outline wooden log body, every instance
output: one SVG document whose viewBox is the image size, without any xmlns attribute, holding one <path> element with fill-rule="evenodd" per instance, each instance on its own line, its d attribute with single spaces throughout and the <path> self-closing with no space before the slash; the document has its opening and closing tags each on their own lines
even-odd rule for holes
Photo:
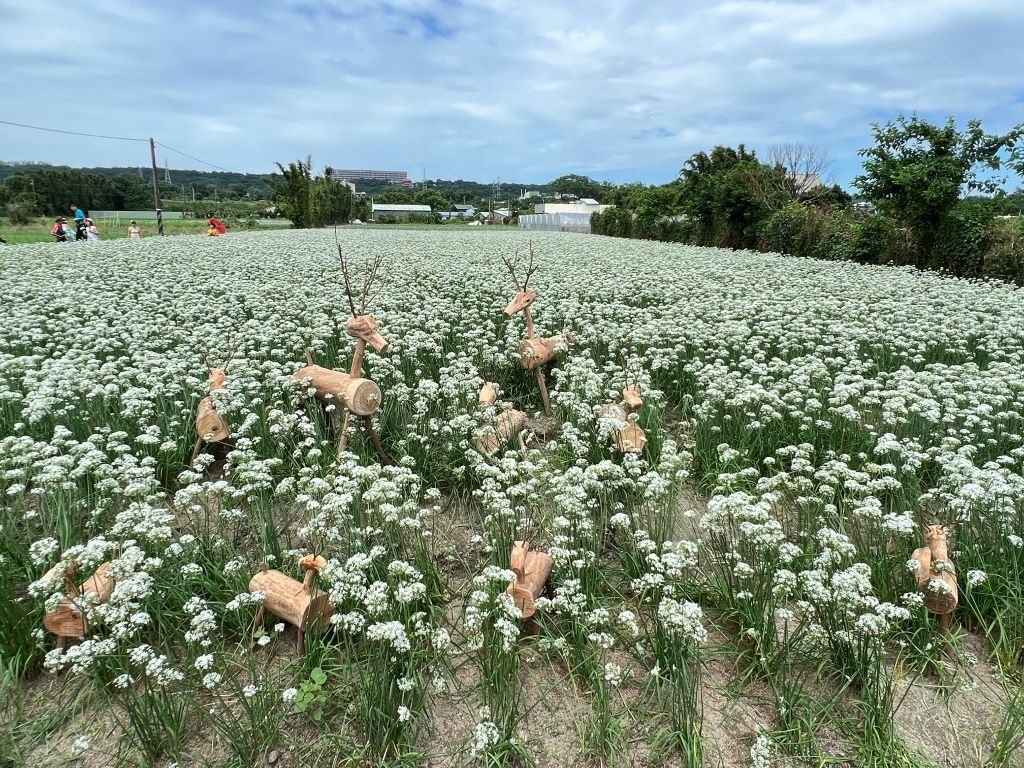
<svg viewBox="0 0 1024 768">
<path fill-rule="evenodd" d="M 316 574 L 326 562 L 321 556 L 312 560 L 316 567 L 308 567 L 304 561 L 312 556 L 299 560 L 305 572 L 303 583 L 277 570 L 267 570 L 265 565 L 250 579 L 249 588 L 250 593 L 261 591 L 266 595 L 262 609 L 296 626 L 300 632 L 324 630 L 328 627 L 333 610 L 327 594 L 313 585 Z"/>
<path fill-rule="evenodd" d="M 504 310 L 504 314 L 509 317 L 528 308 L 536 299 L 539 295 L 534 291 L 519 291 L 511 300 Z"/>
<path fill-rule="evenodd" d="M 525 427 L 526 417 L 525 413 L 514 409 L 510 409 L 501 413 L 497 418 L 493 432 L 487 434 L 476 439 L 474 445 L 479 452 L 485 455 L 492 455 L 519 433 Z"/>
<path fill-rule="evenodd" d="M 632 413 L 639 411 L 643 404 L 643 400 L 634 386 L 625 386 L 622 393 L 624 402 L 627 412 Z"/>
<path fill-rule="evenodd" d="M 512 596 L 516 605 L 521 611 L 523 619 L 530 619 L 536 612 L 535 601 L 542 593 L 552 571 L 553 560 L 547 553 L 531 550 L 528 542 L 516 540 L 510 558 L 510 568 L 516 575 L 515 580 L 508 585 L 507 593 Z"/>
<path fill-rule="evenodd" d="M 621 427 L 615 429 L 613 435 L 616 448 L 623 453 L 639 453 L 643 451 L 647 440 L 645 432 L 637 423 L 629 419 L 629 415 L 623 406 L 616 404 L 610 404 L 602 407 L 598 412 L 599 417 L 612 419 L 620 423 Z"/>
<path fill-rule="evenodd" d="M 485 382 L 481 389 L 479 396 L 479 403 L 483 406 L 493 405 L 496 401 L 498 396 L 498 390 L 497 385 L 491 382 Z"/>
<path fill-rule="evenodd" d="M 201 400 L 198 407 L 195 425 L 198 439 L 203 442 L 209 443 L 222 442 L 230 436 L 230 430 L 227 422 L 224 418 L 216 409 L 212 397 L 208 396 Z M 209 389 L 211 393 L 215 390 L 222 388 L 226 385 L 226 373 L 222 368 L 210 369 L 209 378 Z"/>
<path fill-rule="evenodd" d="M 390 345 L 377 331 L 378 323 L 372 315 L 361 315 L 347 319 L 345 324 L 346 332 L 354 338 L 363 340 L 368 343 L 379 353 L 385 353 Z"/>
<path fill-rule="evenodd" d="M 368 379 L 352 376 L 351 374 L 332 370 L 316 365 L 307 365 L 294 373 L 292 379 L 299 382 L 308 379 L 315 392 L 317 398 L 325 402 L 343 406 L 358 416 L 370 416 L 379 409 L 381 401 L 381 391 L 377 384 Z"/>
<path fill-rule="evenodd" d="M 115 586 L 111 572 L 111 562 L 102 563 L 93 575 L 79 586 L 75 586 L 70 578 L 65 577 L 65 588 L 68 596 L 61 602 L 55 610 L 46 614 L 43 620 L 44 627 L 59 638 L 79 638 L 85 636 L 86 624 L 83 611 L 72 602 L 77 598 L 85 598 L 95 605 L 105 604 L 109 599 Z M 54 571 L 56 567 L 46 573 L 41 580 L 46 580 Z"/>
<path fill-rule="evenodd" d="M 947 533 L 942 525 L 932 525 L 926 527 L 925 536 L 928 546 L 916 549 L 913 556 L 922 567 L 917 572 L 918 586 L 924 597 L 925 604 L 929 612 L 938 616 L 945 616 L 952 613 L 958 605 L 958 585 L 953 564 L 949 559 Z M 940 581 L 944 587 L 938 590 L 933 588 L 932 581 Z"/>
<path fill-rule="evenodd" d="M 560 348 L 564 347 L 562 336 L 554 336 L 545 338 L 529 338 L 522 341 L 517 348 L 517 353 L 519 354 L 521 367 L 525 370 L 532 370 L 544 365 L 557 355 Z"/>
</svg>

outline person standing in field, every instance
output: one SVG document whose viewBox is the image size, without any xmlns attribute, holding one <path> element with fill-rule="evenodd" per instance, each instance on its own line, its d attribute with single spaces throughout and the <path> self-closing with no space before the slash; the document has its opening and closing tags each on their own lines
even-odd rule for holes
<svg viewBox="0 0 1024 768">
<path fill-rule="evenodd" d="M 141 230 L 139 226 L 135 220 L 132 220 L 128 229 L 128 235 L 129 239 L 141 239 Z"/>
<path fill-rule="evenodd" d="M 57 217 L 52 228 L 51 229 L 50 234 L 55 237 L 56 242 L 66 242 L 67 238 L 65 234 L 64 225 L 65 221 L 63 217 Z"/>
<path fill-rule="evenodd" d="M 85 220 L 85 211 L 79 208 L 75 205 L 71 205 L 71 210 L 75 219 L 75 240 L 83 240 L 87 239 Z"/>
<path fill-rule="evenodd" d="M 98 228 L 96 226 L 94 222 L 91 218 L 86 218 L 84 222 L 86 226 L 87 241 L 98 241 L 100 240 Z"/>
</svg>

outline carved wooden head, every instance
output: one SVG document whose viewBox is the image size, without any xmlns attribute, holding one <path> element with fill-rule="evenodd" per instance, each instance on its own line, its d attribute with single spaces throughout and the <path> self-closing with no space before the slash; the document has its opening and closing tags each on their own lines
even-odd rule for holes
<svg viewBox="0 0 1024 768">
<path fill-rule="evenodd" d="M 225 387 L 226 382 L 226 371 L 222 368 L 214 368 L 210 370 L 208 379 L 210 392 L 211 391 Z"/>
<path fill-rule="evenodd" d="M 504 310 L 504 314 L 510 317 L 519 312 L 523 311 L 535 301 L 538 295 L 535 291 L 521 291 L 517 292 L 513 298 L 509 303 Z"/>
<path fill-rule="evenodd" d="M 389 347 L 388 343 L 377 331 L 377 322 L 372 315 L 362 315 L 349 318 L 346 322 L 346 331 L 350 336 L 364 341 L 369 344 L 379 353 L 385 353 Z"/>
</svg>

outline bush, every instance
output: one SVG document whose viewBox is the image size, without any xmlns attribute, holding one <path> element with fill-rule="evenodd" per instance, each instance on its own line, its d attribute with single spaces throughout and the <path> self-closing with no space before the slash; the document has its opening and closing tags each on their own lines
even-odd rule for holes
<svg viewBox="0 0 1024 768">
<path fill-rule="evenodd" d="M 994 217 L 990 205 L 961 201 L 945 219 L 937 234 L 935 250 L 931 261 L 928 266 L 960 277 L 980 277 L 984 275 L 984 255 L 988 247 L 988 233 Z"/>
<path fill-rule="evenodd" d="M 791 202 L 768 217 L 762 226 L 759 244 L 759 249 L 798 256 L 809 256 L 808 229 L 809 212 L 806 207 L 796 202 Z"/>
<path fill-rule="evenodd" d="M 817 215 L 817 228 L 812 231 L 809 240 L 810 251 L 809 255 L 815 258 L 837 261 L 842 260 L 854 260 L 855 232 L 852 218 L 849 213 L 837 211 L 828 215 Z"/>
<path fill-rule="evenodd" d="M 983 256 L 983 274 L 1012 282 L 1018 285 L 1024 285 L 1024 216 L 1005 219 L 995 219 L 990 223 L 986 237 L 987 249 Z"/>
<path fill-rule="evenodd" d="M 862 264 L 883 264 L 895 261 L 893 257 L 896 240 L 896 228 L 892 220 L 879 214 L 854 219 L 851 226 L 851 238 L 850 259 Z"/>
<path fill-rule="evenodd" d="M 11 202 L 6 207 L 6 214 L 9 220 L 12 225 L 24 225 L 29 223 L 32 217 L 32 210 L 30 206 L 20 202 Z"/>
</svg>

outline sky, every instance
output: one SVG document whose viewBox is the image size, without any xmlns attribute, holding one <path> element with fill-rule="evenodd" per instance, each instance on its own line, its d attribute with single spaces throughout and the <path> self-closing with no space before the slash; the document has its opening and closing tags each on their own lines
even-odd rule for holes
<svg viewBox="0 0 1024 768">
<path fill-rule="evenodd" d="M 149 138 L 227 170 L 266 173 L 281 163 L 312 155 L 315 167 L 405 170 L 414 178 L 542 183 L 571 172 L 615 182 L 666 183 L 697 151 L 742 143 L 765 156 L 775 144 L 794 142 L 829 152 L 835 180 L 847 187 L 861 168 L 857 151 L 872 144 L 871 125 L 914 113 L 934 121 L 980 119 L 988 132 L 1004 132 L 1024 120 L 1024 11 L 1019 0 L 570 0 L 562 2 L 475 0 L 86 0 L 76 3 L 41 0 L 0 0 L 0 120 L 88 133 Z M 69 136 L 0 125 L 0 160 L 33 160 L 82 166 L 149 165 L 148 144 Z M 159 147 L 160 166 L 210 169 L 188 158 Z"/>
</svg>

